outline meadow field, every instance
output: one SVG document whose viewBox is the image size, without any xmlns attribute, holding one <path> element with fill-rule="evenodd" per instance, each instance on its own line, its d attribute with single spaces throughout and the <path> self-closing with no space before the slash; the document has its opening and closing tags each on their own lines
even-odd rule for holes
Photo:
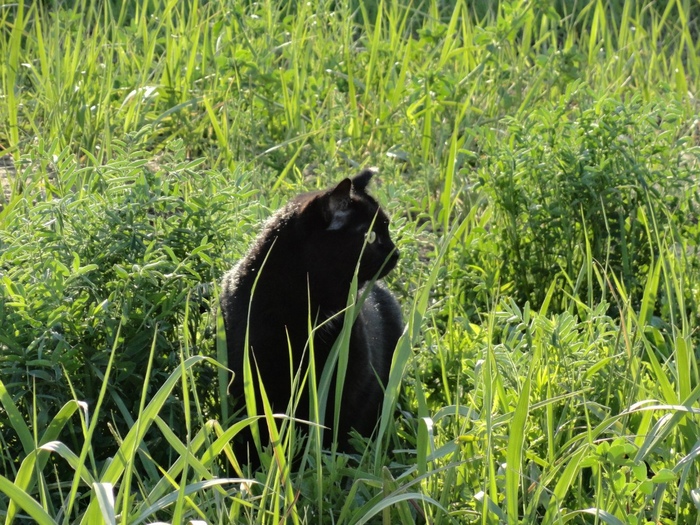
<svg viewBox="0 0 700 525">
<path fill-rule="evenodd" d="M 700 5 L 696 0 L 640 1 L 604 0 L 312 0 L 306 1 L 170 0 L 16 0 L 0 4 L 0 515 L 6 523 L 410 524 L 700 524 L 700 223 Z M 231 446 L 237 434 L 254 419 L 237 417 L 227 401 L 226 345 L 215 305 L 221 277 L 245 252 L 266 218 L 295 194 L 328 186 L 371 165 L 380 169 L 371 189 L 387 212 L 402 259 L 385 281 L 401 302 L 407 327 L 397 347 L 382 413 L 372 440 L 357 439 L 357 455 L 321 450 L 317 439 L 302 440 L 291 418 L 260 416 L 280 436 L 258 472 L 242 470 Z"/>
</svg>

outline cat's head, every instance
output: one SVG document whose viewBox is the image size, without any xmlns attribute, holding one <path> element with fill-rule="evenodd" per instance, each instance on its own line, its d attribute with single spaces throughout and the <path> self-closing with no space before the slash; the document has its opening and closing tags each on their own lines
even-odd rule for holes
<svg viewBox="0 0 700 525">
<path fill-rule="evenodd" d="M 376 170 L 368 169 L 351 178 L 346 178 L 330 189 L 309 195 L 303 200 L 299 209 L 300 227 L 305 238 L 304 260 L 310 272 L 324 271 L 335 272 L 338 279 L 350 279 L 360 259 L 358 278 L 363 283 L 376 276 L 381 279 L 394 268 L 400 256 L 389 234 L 389 220 L 376 201 L 365 191 Z"/>
</svg>

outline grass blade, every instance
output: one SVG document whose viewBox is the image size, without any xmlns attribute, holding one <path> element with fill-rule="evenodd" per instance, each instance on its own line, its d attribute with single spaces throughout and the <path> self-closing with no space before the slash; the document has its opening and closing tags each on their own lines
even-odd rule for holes
<svg viewBox="0 0 700 525">
<path fill-rule="evenodd" d="M 0 475 L 0 493 L 4 494 L 13 502 L 27 513 L 38 525 L 55 525 L 55 521 L 51 517 L 41 506 L 40 504 L 24 491 L 15 486 L 13 482 Z"/>
</svg>

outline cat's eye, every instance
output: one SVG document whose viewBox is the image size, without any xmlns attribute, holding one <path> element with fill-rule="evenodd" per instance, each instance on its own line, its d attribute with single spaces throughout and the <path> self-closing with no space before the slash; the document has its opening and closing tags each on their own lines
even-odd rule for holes
<svg viewBox="0 0 700 525">
<path fill-rule="evenodd" d="M 367 231 L 366 237 L 368 245 L 374 243 L 377 237 L 376 232 L 372 230 L 368 232 Z"/>
</svg>

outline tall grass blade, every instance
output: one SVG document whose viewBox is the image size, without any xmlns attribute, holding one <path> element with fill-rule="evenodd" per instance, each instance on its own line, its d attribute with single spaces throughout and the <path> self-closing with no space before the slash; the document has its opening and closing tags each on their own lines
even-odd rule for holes
<svg viewBox="0 0 700 525">
<path fill-rule="evenodd" d="M 4 494 L 19 507 L 23 509 L 38 525 L 55 525 L 55 522 L 49 514 L 42 508 L 40 504 L 24 491 L 13 484 L 15 483 L 0 475 L 0 493 Z"/>
<path fill-rule="evenodd" d="M 92 486 L 105 523 L 108 525 L 116 525 L 115 505 L 113 489 L 114 489 L 113 485 L 109 483 L 94 483 Z"/>
<path fill-rule="evenodd" d="M 216 364 L 213 360 L 204 356 L 192 356 L 184 361 L 183 366 L 176 369 L 168 378 L 160 389 L 155 394 L 140 416 L 141 424 L 132 428 L 125 437 L 114 458 L 101 475 L 98 482 L 117 484 L 121 478 L 127 466 L 128 452 L 134 450 L 135 444 L 141 442 L 145 434 L 150 428 L 156 417 L 164 405 L 172 390 L 179 381 L 181 374 L 188 371 L 196 365 L 203 363 Z M 88 523 L 84 520 L 94 515 L 95 510 L 99 511 L 96 500 L 92 499 L 82 522 Z M 84 460 L 81 455 L 81 465 Z"/>
<path fill-rule="evenodd" d="M 509 438 L 506 455 L 506 485 L 505 489 L 506 495 L 508 524 L 517 524 L 519 515 L 518 506 L 519 499 L 518 495 L 523 477 L 522 464 L 522 456 L 525 445 L 525 431 L 529 410 L 529 402 L 531 379 L 528 375 L 522 387 L 519 398 L 510 427 Z M 534 370 L 535 366 L 531 366 L 530 371 Z"/>
<path fill-rule="evenodd" d="M 384 498 L 365 513 L 362 518 L 355 522 L 358 525 L 362 525 L 366 523 L 383 510 L 404 501 L 412 501 L 430 504 L 446 513 L 448 512 L 435 500 L 430 497 L 420 493 L 404 493 L 402 494 L 397 494 Z"/>
<path fill-rule="evenodd" d="M 8 392 L 2 380 L 0 380 L 0 401 L 7 415 L 10 424 L 19 437 L 26 454 L 31 453 L 35 447 L 34 438 L 17 407 Z"/>
<path fill-rule="evenodd" d="M 27 492 L 31 492 L 37 482 L 35 475 L 42 472 L 48 460 L 48 453 L 42 453 L 57 449 L 51 448 L 50 444 L 54 442 L 57 438 L 74 413 L 80 408 L 87 413 L 87 404 L 75 401 L 69 401 L 52 420 L 39 441 L 39 448 L 34 450 L 24 458 L 15 478 L 14 483 L 18 488 Z M 6 522 L 11 522 L 15 516 L 18 509 L 13 501 L 10 501 L 7 511 Z M 0 389 L 2 385 L 0 381 Z"/>
<path fill-rule="evenodd" d="M 20 0 L 15 4 L 16 12 L 10 35 L 9 52 L 7 56 L 7 62 L 4 68 L 5 87 L 4 91 L 7 98 L 8 119 L 10 146 L 17 148 L 19 145 L 19 104 L 16 98 L 15 90 L 17 89 L 16 81 L 19 70 L 20 62 L 19 58 L 22 45 L 21 41 L 24 30 L 25 19 L 24 14 L 24 0 Z M 19 150 L 15 148 L 14 153 L 15 162 L 19 160 Z"/>
<path fill-rule="evenodd" d="M 562 517 L 558 512 L 574 480 L 579 474 L 581 463 L 591 452 L 585 447 L 580 447 L 574 453 L 570 455 L 552 492 L 550 500 L 542 523 L 546 525 L 555 523 L 559 523 Z"/>
<path fill-rule="evenodd" d="M 216 353 L 217 361 L 223 366 L 217 367 L 218 392 L 221 403 L 221 420 L 226 424 L 229 420 L 229 403 L 225 401 L 228 399 L 228 385 L 231 379 L 231 373 L 227 370 L 228 364 L 228 348 L 227 346 L 223 313 L 218 301 L 218 289 L 214 294 L 214 306 L 216 314 Z"/>
<path fill-rule="evenodd" d="M 153 515 L 166 509 L 181 497 L 179 492 L 174 492 L 157 500 L 153 504 L 139 512 L 138 517 L 129 523 L 133 525 L 137 525 L 152 519 Z M 222 487 L 231 484 L 238 484 L 244 482 L 250 482 L 250 480 L 245 480 L 238 478 L 220 478 L 216 479 L 197 482 L 187 485 L 184 489 L 184 495 L 189 496 L 208 489 Z"/>
</svg>

